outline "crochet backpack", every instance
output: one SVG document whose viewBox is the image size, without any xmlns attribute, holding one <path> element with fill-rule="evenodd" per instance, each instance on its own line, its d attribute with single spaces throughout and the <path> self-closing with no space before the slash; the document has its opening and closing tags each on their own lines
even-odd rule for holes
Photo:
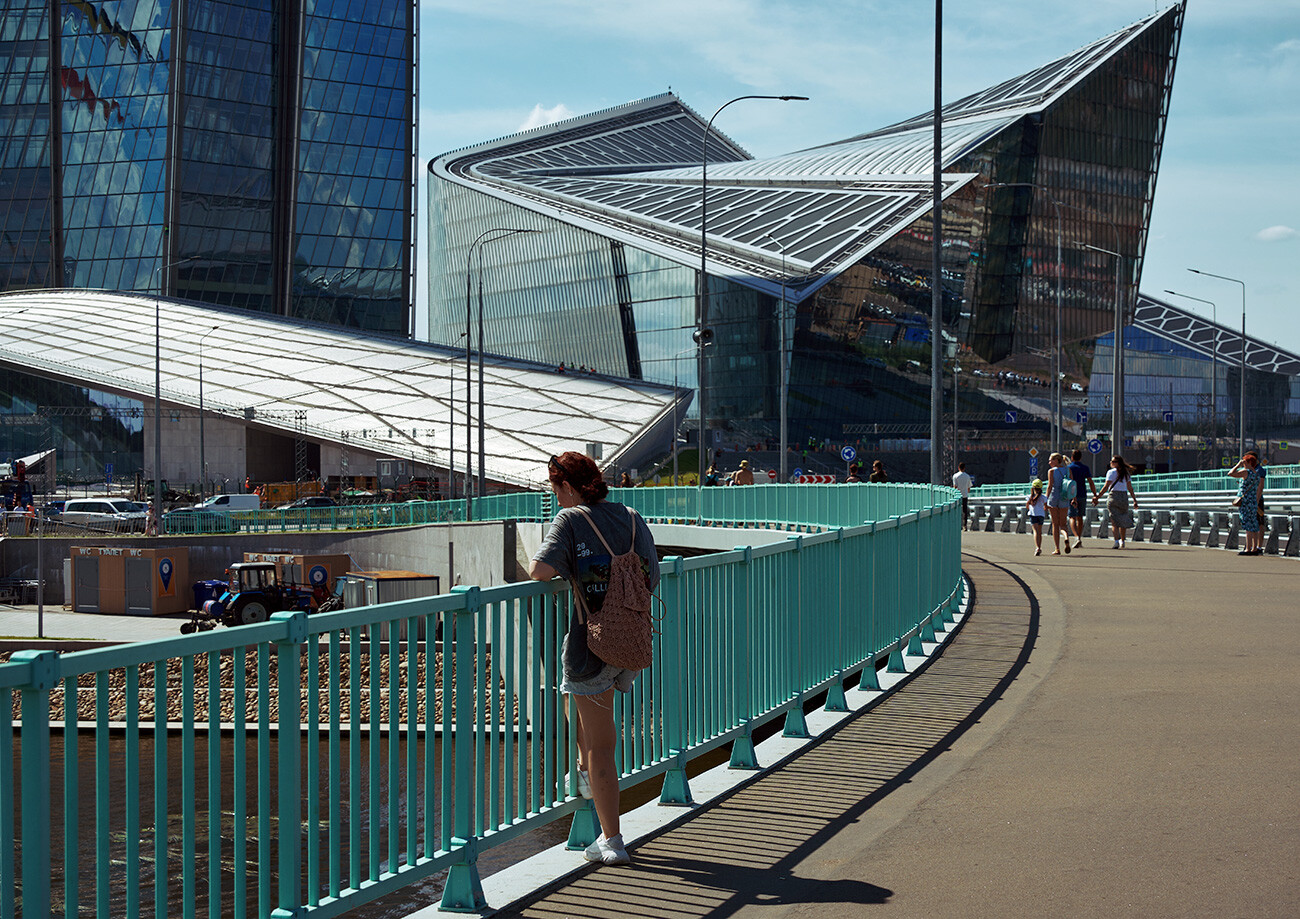
<svg viewBox="0 0 1300 919">
<path fill-rule="evenodd" d="M 624 554 L 616 554 L 591 516 L 582 506 L 578 510 L 584 515 L 611 557 L 609 582 L 601 607 L 593 612 L 588 607 L 580 585 L 575 585 L 574 593 L 583 611 L 587 629 L 588 647 L 595 655 L 608 664 L 630 670 L 641 670 L 650 666 L 653 657 L 652 638 L 651 593 L 640 557 L 634 552 L 636 540 L 636 517 L 631 508 L 627 508 L 632 524 L 631 546 Z"/>
</svg>

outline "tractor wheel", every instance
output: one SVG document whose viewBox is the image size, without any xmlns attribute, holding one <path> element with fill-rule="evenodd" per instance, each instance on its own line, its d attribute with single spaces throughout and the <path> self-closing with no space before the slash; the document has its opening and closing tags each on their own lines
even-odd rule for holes
<svg viewBox="0 0 1300 919">
<path fill-rule="evenodd" d="M 269 611 L 265 603 L 259 600 L 251 599 L 243 602 L 234 612 L 237 623 L 244 625 L 262 623 L 269 620 Z"/>
<path fill-rule="evenodd" d="M 196 632 L 197 628 L 196 622 L 192 621 L 190 622 L 182 623 L 180 627 L 180 632 L 183 634 L 191 634 Z"/>
</svg>

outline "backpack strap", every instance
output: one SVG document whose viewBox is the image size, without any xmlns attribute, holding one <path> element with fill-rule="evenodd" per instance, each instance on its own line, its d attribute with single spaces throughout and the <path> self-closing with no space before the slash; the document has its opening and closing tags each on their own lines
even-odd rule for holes
<svg viewBox="0 0 1300 919">
<path fill-rule="evenodd" d="M 578 505 L 574 508 L 583 515 L 595 532 L 612 559 L 620 554 L 614 551 L 591 515 L 583 505 Z M 632 508 L 626 507 L 632 527 L 628 552 L 632 552 L 635 548 L 636 532 L 636 520 L 635 513 Z"/>
</svg>

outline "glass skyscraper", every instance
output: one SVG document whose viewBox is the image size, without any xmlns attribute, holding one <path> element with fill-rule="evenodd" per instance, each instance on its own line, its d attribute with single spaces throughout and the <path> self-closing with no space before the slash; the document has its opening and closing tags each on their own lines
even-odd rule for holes
<svg viewBox="0 0 1300 919">
<path fill-rule="evenodd" d="M 481 284 L 486 350 L 696 388 L 696 279 L 701 263 L 702 197 L 707 194 L 706 278 L 708 326 L 715 336 L 705 355 L 709 424 L 739 443 L 773 441 L 785 378 L 791 442 L 855 443 L 861 439 L 929 435 L 932 268 L 933 113 L 812 149 L 756 161 L 670 93 L 446 154 L 430 163 L 430 335 L 446 345 L 476 337 Z M 947 414 L 965 431 L 1041 440 L 1054 415 L 1050 384 L 1059 353 L 1067 423 L 1086 408 L 1097 338 L 1114 329 L 1117 307 L 1127 319 L 1135 309 L 1185 6 L 1180 2 L 1044 66 L 943 107 L 941 304 Z M 702 145 L 707 142 L 707 192 L 701 181 Z"/>
<path fill-rule="evenodd" d="M 380 332 L 409 335 L 414 233 L 416 14 L 415 0 L 146 0 L 119 2 L 8 0 L 0 14 L 0 225 L 0 290 L 66 287 L 145 291 Z"/>
</svg>

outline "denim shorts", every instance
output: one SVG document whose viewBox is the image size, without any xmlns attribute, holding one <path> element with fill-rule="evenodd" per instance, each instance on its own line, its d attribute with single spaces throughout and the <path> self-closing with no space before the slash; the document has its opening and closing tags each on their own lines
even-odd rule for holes
<svg viewBox="0 0 1300 919">
<path fill-rule="evenodd" d="M 588 679 L 580 681 L 571 680 L 566 677 L 560 685 L 560 693 L 587 696 L 599 695 L 613 687 L 622 692 L 628 691 L 639 672 L 622 668 L 609 664 L 604 664 L 601 670 Z"/>
</svg>

